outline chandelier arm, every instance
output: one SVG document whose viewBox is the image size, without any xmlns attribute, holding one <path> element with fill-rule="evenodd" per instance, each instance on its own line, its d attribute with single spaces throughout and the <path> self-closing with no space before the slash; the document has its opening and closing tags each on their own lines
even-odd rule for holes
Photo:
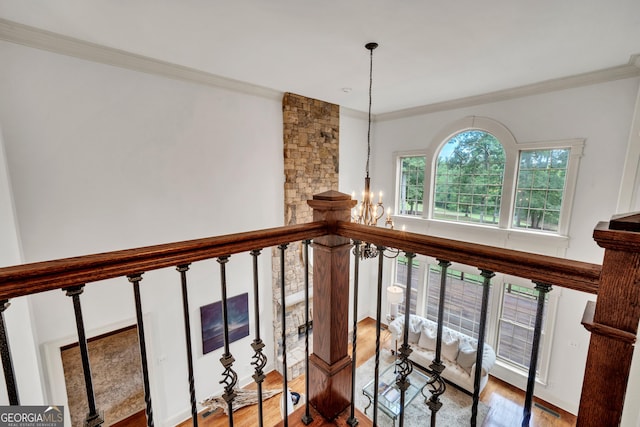
<svg viewBox="0 0 640 427">
<path fill-rule="evenodd" d="M 375 207 L 375 215 L 374 213 L 375 222 L 377 223 L 378 220 L 383 216 L 385 212 L 382 203 L 378 203 Z"/>
<path fill-rule="evenodd" d="M 400 253 L 400 249 L 394 248 L 386 248 L 383 254 L 385 257 L 391 259 L 396 258 L 398 257 Z"/>
</svg>

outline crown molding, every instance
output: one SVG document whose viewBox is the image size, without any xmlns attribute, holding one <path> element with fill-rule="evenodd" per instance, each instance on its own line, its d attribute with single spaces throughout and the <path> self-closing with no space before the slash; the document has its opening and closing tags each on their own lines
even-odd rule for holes
<svg viewBox="0 0 640 427">
<path fill-rule="evenodd" d="M 284 92 L 223 77 L 192 68 L 93 43 L 51 32 L 0 18 L 0 40 L 6 41 L 77 58 L 164 77 L 206 85 L 274 100 L 281 102 Z"/>
<path fill-rule="evenodd" d="M 391 120 L 455 109 L 463 108 L 545 93 L 601 83 L 621 79 L 640 77 L 640 54 L 631 55 L 629 62 L 626 64 L 595 71 L 561 78 L 548 80 L 523 86 L 462 98 L 384 113 L 376 114 L 376 121 L 382 121 Z"/>
<path fill-rule="evenodd" d="M 136 71 L 209 86 L 261 97 L 281 102 L 284 92 L 216 75 L 192 68 L 101 45 L 0 18 L 0 40 L 91 61 Z M 373 121 L 385 121 L 484 104 L 609 81 L 640 76 L 640 53 L 632 56 L 627 64 L 577 75 L 554 79 L 519 87 L 416 107 L 372 115 Z M 341 113 L 346 116 L 358 119 L 367 119 L 367 113 L 341 106 Z"/>
<path fill-rule="evenodd" d="M 368 113 L 360 110 L 357 110 L 342 106 L 340 106 L 340 111 L 341 115 L 352 118 L 363 120 L 368 120 Z M 375 116 L 372 115 L 372 121 L 375 120 Z"/>
</svg>

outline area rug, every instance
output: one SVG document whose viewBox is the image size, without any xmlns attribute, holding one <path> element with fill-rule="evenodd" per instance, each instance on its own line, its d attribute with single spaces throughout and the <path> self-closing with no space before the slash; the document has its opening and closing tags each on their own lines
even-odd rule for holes
<svg viewBox="0 0 640 427">
<path fill-rule="evenodd" d="M 446 390 L 440 399 L 443 404 L 436 417 L 437 425 L 445 427 L 458 426 L 469 426 L 471 417 L 472 397 L 448 384 Z M 431 412 L 424 402 L 424 397 L 420 394 L 405 408 L 404 425 L 409 426 L 428 426 L 430 422 Z M 369 400 L 362 392 L 362 388 L 374 377 L 375 359 L 374 356 L 356 370 L 356 406 L 364 415 L 364 408 L 369 404 Z M 395 422 L 379 409 L 377 420 L 380 427 L 393 427 Z M 396 361 L 394 357 L 386 353 L 380 356 L 379 372 L 383 372 L 385 368 Z M 480 402 L 478 408 L 477 425 L 481 425 L 486 417 L 489 409 L 484 403 Z M 367 409 L 367 416 L 373 420 L 373 405 Z M 430 397 L 427 386 L 424 393 Z M 397 419 L 395 425 L 398 425 Z"/>
</svg>

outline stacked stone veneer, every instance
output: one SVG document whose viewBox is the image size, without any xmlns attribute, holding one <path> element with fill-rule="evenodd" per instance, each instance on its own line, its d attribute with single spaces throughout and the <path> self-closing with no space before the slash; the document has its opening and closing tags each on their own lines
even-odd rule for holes
<svg viewBox="0 0 640 427">
<path fill-rule="evenodd" d="M 312 221 L 312 211 L 306 203 L 315 194 L 338 188 L 339 132 L 339 106 L 294 94 L 286 93 L 283 98 L 284 171 L 285 177 L 284 192 L 285 224 L 290 225 L 304 223 Z M 299 301 L 285 305 L 286 320 L 287 374 L 289 379 L 294 378 L 304 373 L 304 334 L 298 334 L 298 328 L 305 323 L 305 307 L 304 300 L 296 297 L 304 293 L 305 283 L 304 278 L 303 245 L 299 242 L 292 242 L 285 251 L 285 293 L 290 301 Z M 280 250 L 273 248 L 273 285 L 274 333 L 277 368 L 282 373 L 282 337 L 281 311 L 283 307 L 280 288 Z M 310 301 L 310 319 L 314 318 Z M 314 283 L 310 277 L 310 286 Z M 311 336 L 309 342 L 310 348 L 312 341 Z"/>
</svg>

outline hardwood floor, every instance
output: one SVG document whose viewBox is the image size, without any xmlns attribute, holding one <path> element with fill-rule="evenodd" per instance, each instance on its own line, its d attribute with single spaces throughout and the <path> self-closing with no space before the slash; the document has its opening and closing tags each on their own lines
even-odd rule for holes
<svg viewBox="0 0 640 427">
<path fill-rule="evenodd" d="M 490 408 L 488 416 L 482 427 L 509 427 L 520 426 L 522 421 L 522 406 L 524 399 L 524 392 L 491 376 L 488 384 L 480 396 L 482 402 L 486 403 Z M 558 417 L 536 406 L 532 410 L 531 426 L 560 427 L 575 426 L 577 417 L 545 402 L 535 400 L 540 404 L 558 414 Z M 375 323 L 374 319 L 366 318 L 358 324 L 358 353 L 357 362 L 358 366 L 374 355 L 375 351 Z M 279 397 L 276 396 L 264 402 L 264 426 L 282 425 L 280 411 Z M 234 411 L 234 426 L 245 427 L 252 427 L 257 425 L 257 404 Z M 198 426 L 211 427 L 222 427 L 228 425 L 228 417 L 223 413 L 215 413 L 204 417 L 200 414 L 198 421 Z M 268 374 L 263 385 L 263 390 L 282 389 L 281 375 L 274 371 Z M 312 426 L 330 425 L 339 426 L 346 426 L 346 420 L 349 415 L 348 409 L 334 423 L 323 423 L 316 414 Z M 295 427 L 305 425 L 300 421 L 300 415 L 304 414 L 304 407 L 300 407 L 290 418 L 289 425 Z M 297 391 L 305 391 L 304 375 L 289 382 L 290 388 Z M 385 352 L 390 350 L 390 337 L 388 332 L 384 331 L 381 335 L 381 341 Z M 371 422 L 365 423 L 364 417 L 358 417 L 361 426 L 369 426 Z M 178 425 L 184 427 L 191 425 L 190 419 Z M 255 389 L 255 383 L 248 387 Z"/>
</svg>

